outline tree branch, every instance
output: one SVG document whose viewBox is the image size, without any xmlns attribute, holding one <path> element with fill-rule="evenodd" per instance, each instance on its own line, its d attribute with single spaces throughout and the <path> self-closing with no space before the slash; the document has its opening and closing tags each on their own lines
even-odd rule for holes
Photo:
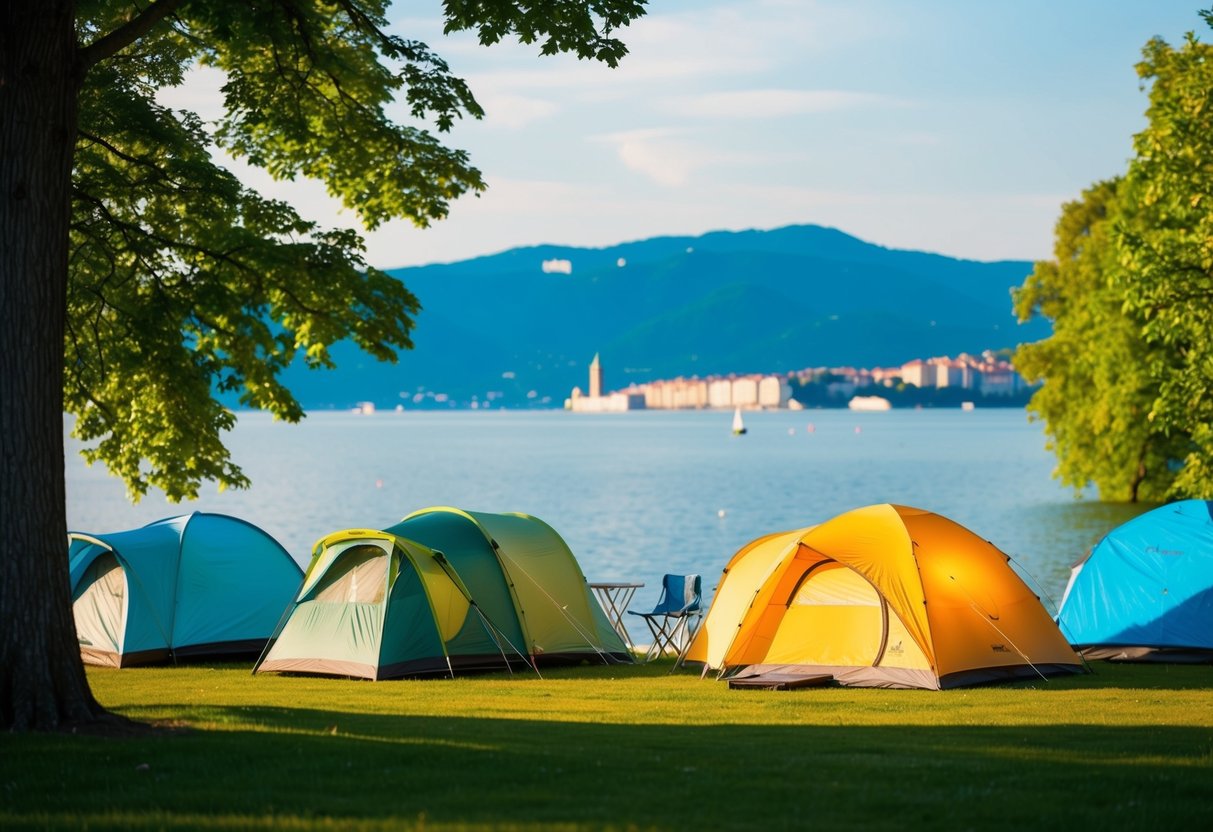
<svg viewBox="0 0 1213 832">
<path fill-rule="evenodd" d="M 80 68 L 83 73 L 101 61 L 110 57 L 148 33 L 152 28 L 178 9 L 185 0 L 155 0 L 152 4 L 118 28 L 83 48 L 79 52 Z"/>
</svg>

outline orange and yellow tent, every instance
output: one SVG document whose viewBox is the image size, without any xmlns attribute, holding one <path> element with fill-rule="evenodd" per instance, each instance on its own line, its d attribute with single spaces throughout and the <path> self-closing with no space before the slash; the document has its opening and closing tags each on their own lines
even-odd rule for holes
<svg viewBox="0 0 1213 832">
<path fill-rule="evenodd" d="M 709 611 L 683 658 L 756 686 L 782 686 L 825 675 L 844 685 L 938 689 L 1019 677 L 1081 671 L 1080 662 L 1037 597 L 1010 567 L 1008 555 L 950 519 L 919 509 L 881 503 L 847 512 L 817 526 L 765 536 L 746 545 L 730 559 Z"/>
</svg>

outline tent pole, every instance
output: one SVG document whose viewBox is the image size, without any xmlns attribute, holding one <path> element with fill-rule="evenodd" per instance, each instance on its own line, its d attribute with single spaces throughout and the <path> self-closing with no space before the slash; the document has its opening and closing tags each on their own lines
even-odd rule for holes
<svg viewBox="0 0 1213 832">
<path fill-rule="evenodd" d="M 949 575 L 949 579 L 953 581 L 969 599 L 969 606 L 977 616 L 991 626 L 1035 672 L 1046 682 L 1050 681 L 1029 658 L 993 621 L 987 614 L 983 613 L 972 597 L 960 582 L 956 580 L 954 576 Z"/>
<path fill-rule="evenodd" d="M 475 610 L 482 624 L 493 638 L 496 645 L 501 653 L 507 668 L 512 675 L 513 671 L 508 659 L 501 645 L 503 640 L 509 647 L 526 662 L 527 656 L 520 651 L 488 617 L 479 606 L 455 571 L 453 567 L 441 552 L 435 551 L 434 558 L 444 572 L 468 602 L 470 607 Z"/>
<path fill-rule="evenodd" d="M 553 605 L 566 619 L 606 665 L 612 664 L 607 655 L 587 634 L 579 625 L 577 621 L 567 612 L 567 605 L 562 605 L 546 591 L 547 590 L 523 568 L 510 558 L 511 563 L 525 576 L 551 601 Z"/>
<path fill-rule="evenodd" d="M 512 667 L 505 652 L 501 642 L 504 640 L 517 653 L 525 660 L 525 658 L 504 635 L 499 633 L 496 628 L 487 617 L 480 609 L 474 601 L 472 605 L 481 621 L 482 625 L 493 639 L 500 652 L 507 670 L 513 675 Z"/>
<path fill-rule="evenodd" d="M 1060 630 L 1063 626 L 1060 620 L 1060 607 L 1052 596 L 1047 591 L 1038 579 L 1023 565 L 1009 555 L 1007 555 L 1008 561 L 1012 562 L 1022 570 L 1024 574 L 1031 578 L 1037 589 L 1049 600 L 1057 614 L 1053 618 Z M 1075 652 L 1087 673 L 1095 674 L 1095 671 L 1083 655 L 1077 651 Z M 1063 634 L 1070 643 L 1070 636 L 1063 632 Z"/>
</svg>

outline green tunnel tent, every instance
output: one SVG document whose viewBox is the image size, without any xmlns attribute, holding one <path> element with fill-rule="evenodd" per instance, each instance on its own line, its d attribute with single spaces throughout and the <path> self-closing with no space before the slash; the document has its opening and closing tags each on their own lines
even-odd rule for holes
<svg viewBox="0 0 1213 832">
<path fill-rule="evenodd" d="M 68 540 L 69 569 L 75 622 L 82 658 L 88 664 L 122 667 L 180 658 L 255 656 L 261 651 L 299 585 L 303 573 L 287 551 L 266 532 L 242 520 L 222 514 L 196 513 L 160 520 L 136 529 L 104 534 L 69 533 Z"/>
<path fill-rule="evenodd" d="M 572 555 L 556 533 L 540 521 L 521 515 L 474 514 L 451 509 L 427 509 L 384 531 L 354 529 L 333 533 L 317 543 L 302 588 L 255 671 L 305 672 L 366 678 L 375 680 L 436 673 L 454 675 L 456 671 L 489 670 L 562 660 L 630 661 L 630 655 L 591 597 Z"/>
<path fill-rule="evenodd" d="M 575 556 L 561 536 L 543 520 L 523 513 L 487 513 L 442 506 L 418 510 L 387 530 L 443 552 L 473 592 L 482 609 L 494 620 L 506 624 L 516 620 L 516 642 L 534 663 L 556 663 L 600 658 L 612 662 L 632 662 L 631 654 L 593 596 Z"/>
<path fill-rule="evenodd" d="M 416 542 L 378 530 L 352 529 L 331 533 L 316 544 L 304 582 L 255 670 L 311 673 L 365 678 L 375 680 L 430 673 L 453 673 L 454 668 L 483 669 L 504 667 L 509 636 L 498 635 L 494 625 L 474 609 L 470 591 L 441 555 Z"/>
</svg>

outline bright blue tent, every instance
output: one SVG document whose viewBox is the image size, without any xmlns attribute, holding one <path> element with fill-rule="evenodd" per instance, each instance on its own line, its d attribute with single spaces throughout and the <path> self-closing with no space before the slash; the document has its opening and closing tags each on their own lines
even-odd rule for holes
<svg viewBox="0 0 1213 832">
<path fill-rule="evenodd" d="M 1121 525 L 1106 535 L 1084 560 L 1074 566 L 1058 615 L 1058 624 L 1069 641 L 1089 658 L 1165 661 L 1213 661 L 1213 501 L 1187 500 L 1160 507 Z"/>
<path fill-rule="evenodd" d="M 197 513 L 165 519 L 134 530 L 95 535 L 73 532 L 68 537 L 69 566 L 75 619 L 82 657 L 86 663 L 122 667 L 181 657 L 257 655 L 264 646 L 302 580 L 302 571 L 287 551 L 269 535 L 253 525 L 231 516 Z"/>
</svg>

